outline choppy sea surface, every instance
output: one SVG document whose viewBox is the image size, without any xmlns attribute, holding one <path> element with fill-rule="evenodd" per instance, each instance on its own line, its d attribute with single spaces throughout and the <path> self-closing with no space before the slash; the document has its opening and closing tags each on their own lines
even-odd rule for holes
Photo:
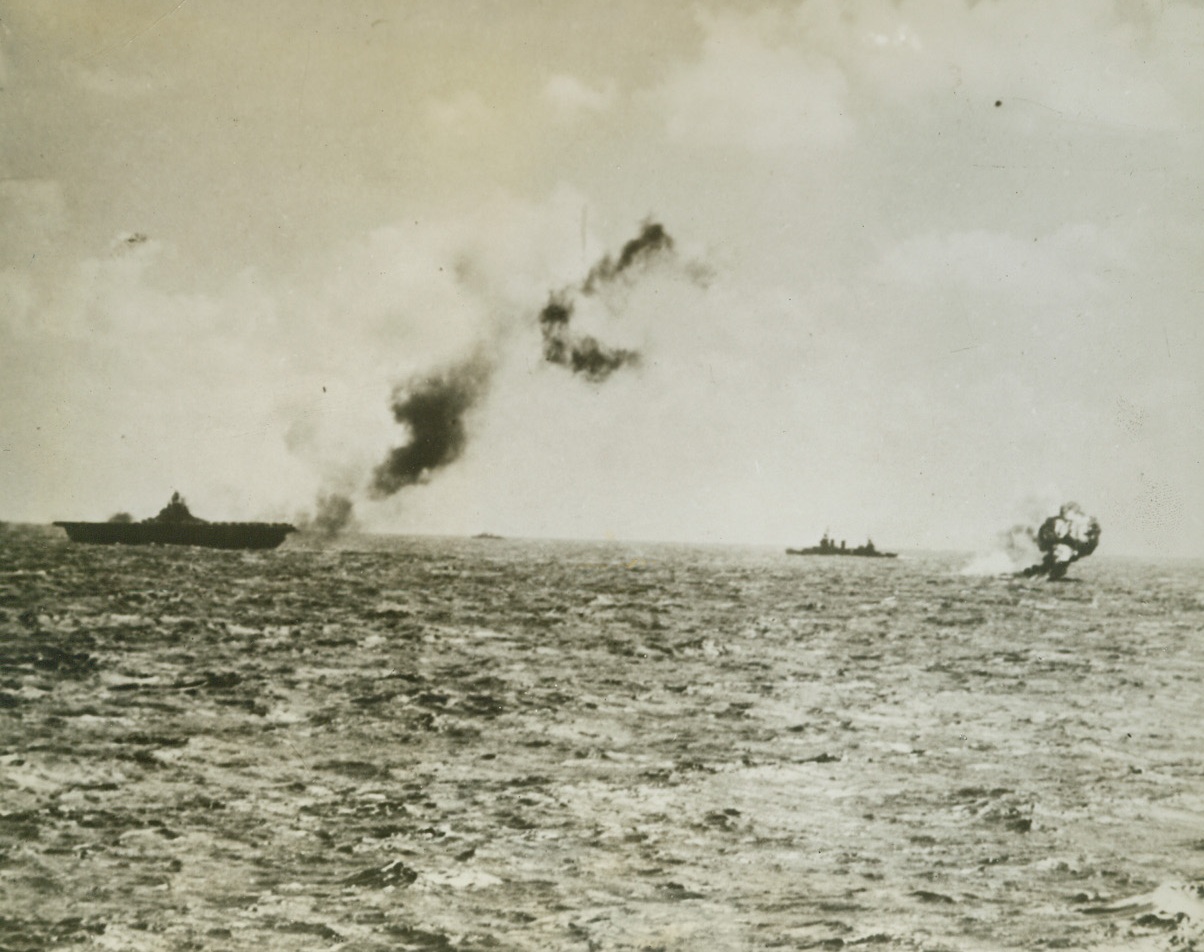
<svg viewBox="0 0 1204 952">
<path fill-rule="evenodd" d="M 895 560 L 798 558 L 768 549 L 354 536 L 324 547 L 296 537 L 272 553 L 72 545 L 56 530 L 0 530 L 0 950 L 71 949 L 391 950 L 1192 949 L 1204 938 L 1204 564 L 1093 558 L 1074 565 L 1071 583 L 959 575 L 967 557 L 911 555 Z"/>
</svg>

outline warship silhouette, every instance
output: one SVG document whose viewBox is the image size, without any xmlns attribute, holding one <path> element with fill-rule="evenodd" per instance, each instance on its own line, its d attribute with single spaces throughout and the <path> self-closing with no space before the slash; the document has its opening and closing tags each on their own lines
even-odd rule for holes
<svg viewBox="0 0 1204 952">
<path fill-rule="evenodd" d="M 788 555 L 812 556 L 835 556 L 881 558 L 897 558 L 897 553 L 878 551 L 871 540 L 867 540 L 866 544 L 852 548 L 847 548 L 843 539 L 838 545 L 826 531 L 818 545 L 801 549 L 789 548 L 785 549 Z"/>
<path fill-rule="evenodd" d="M 64 528 L 73 542 L 100 544 L 145 545 L 150 544 L 195 546 L 225 549 L 269 549 L 278 547 L 289 533 L 296 531 L 293 525 L 282 523 L 234 522 L 210 522 L 192 515 L 180 494 L 175 491 L 170 501 L 156 516 L 137 522 L 116 517 L 108 522 L 87 522 L 55 521 L 54 525 Z"/>
</svg>

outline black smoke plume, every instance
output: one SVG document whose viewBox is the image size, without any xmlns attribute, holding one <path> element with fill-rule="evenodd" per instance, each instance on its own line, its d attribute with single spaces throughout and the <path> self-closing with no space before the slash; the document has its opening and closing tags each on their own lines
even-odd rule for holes
<svg viewBox="0 0 1204 952">
<path fill-rule="evenodd" d="M 563 366 L 593 382 L 602 382 L 616 370 L 626 365 L 638 365 L 639 352 L 621 348 L 607 348 L 590 335 L 574 337 L 568 329 L 573 310 L 573 303 L 561 294 L 552 296 L 540 315 L 544 358 L 547 362 Z"/>
<path fill-rule="evenodd" d="M 1101 529 L 1097 520 L 1083 511 L 1077 503 L 1069 502 L 1061 506 L 1059 514 L 1045 520 L 1035 534 L 1035 542 L 1044 555 L 1042 561 L 1027 568 L 1021 574 L 1028 577 L 1043 576 L 1053 580 L 1060 580 L 1066 576 L 1069 566 L 1074 562 L 1091 554 L 1099 544 Z"/>
<path fill-rule="evenodd" d="M 551 295 L 539 318 L 543 340 L 543 355 L 547 362 L 563 366 L 593 382 L 602 382 L 621 367 L 638 365 L 641 356 L 634 350 L 607 347 L 591 335 L 576 336 L 569 330 L 574 308 L 572 288 Z M 645 222 L 639 235 L 624 245 L 617 260 L 608 255 L 592 267 L 577 291 L 584 296 L 592 295 L 634 266 L 650 260 L 659 254 L 673 251 L 673 240 L 660 223 Z"/>
<path fill-rule="evenodd" d="M 649 259 L 660 251 L 672 251 L 674 242 L 661 224 L 649 221 L 644 223 L 638 236 L 628 241 L 623 247 L 617 261 L 607 255 L 592 267 L 581 287 L 581 293 L 588 295 L 593 294 L 599 285 L 611 282 L 620 274 L 636 263 Z"/>
<path fill-rule="evenodd" d="M 487 388 L 491 367 L 485 358 L 478 356 L 438 373 L 418 377 L 393 391 L 392 411 L 396 421 L 407 428 L 410 439 L 405 445 L 392 449 L 387 457 L 374 471 L 371 491 L 378 498 L 391 495 L 403 488 L 428 480 L 432 473 L 452 463 L 462 454 L 467 442 L 465 416 L 479 401 Z"/>
<path fill-rule="evenodd" d="M 409 431 L 408 443 L 393 449 L 374 470 L 369 493 L 380 499 L 409 486 L 426 482 L 436 472 L 459 459 L 468 441 L 465 418 L 486 394 L 493 366 L 491 359 L 482 352 L 466 361 L 440 372 L 419 376 L 393 391 L 392 416 Z M 616 259 L 608 255 L 592 267 L 581 285 L 552 294 L 539 316 L 544 360 L 564 367 L 592 382 L 602 382 L 618 369 L 640 363 L 638 351 L 606 346 L 592 336 L 574 334 L 570 328 L 575 297 L 593 295 L 622 276 L 673 250 L 673 241 L 661 224 L 650 221 L 644 223 L 638 236 L 625 244 Z"/>
<path fill-rule="evenodd" d="M 315 506 L 314 515 L 303 517 L 300 521 L 302 531 L 311 532 L 329 539 L 336 536 L 354 524 L 354 504 L 350 498 L 340 493 L 319 493 Z"/>
</svg>

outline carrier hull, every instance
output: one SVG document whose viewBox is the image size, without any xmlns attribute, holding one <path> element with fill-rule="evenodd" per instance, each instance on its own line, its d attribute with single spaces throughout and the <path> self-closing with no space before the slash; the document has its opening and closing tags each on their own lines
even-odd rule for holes
<svg viewBox="0 0 1204 952">
<path fill-rule="evenodd" d="M 57 521 L 53 525 L 63 528 L 73 542 L 106 545 L 175 545 L 227 549 L 270 549 L 278 547 L 289 533 L 296 531 L 292 525 L 284 523 L 211 522 L 192 515 L 179 493 L 174 493 L 169 503 L 157 516 L 137 522 L 132 521 L 128 515 L 117 516 L 105 522 Z"/>
<path fill-rule="evenodd" d="M 268 523 L 206 523 L 194 524 L 108 523 L 56 521 L 55 525 L 65 529 L 69 538 L 75 542 L 106 545 L 178 545 L 225 549 L 272 549 L 278 547 L 294 529 L 292 525 Z"/>
</svg>

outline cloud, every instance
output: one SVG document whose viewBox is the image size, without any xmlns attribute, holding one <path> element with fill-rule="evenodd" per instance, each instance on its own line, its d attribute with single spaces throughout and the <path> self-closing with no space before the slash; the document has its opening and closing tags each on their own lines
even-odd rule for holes
<svg viewBox="0 0 1204 952">
<path fill-rule="evenodd" d="M 1032 305 L 1038 296 L 1047 305 L 1052 298 L 1062 301 L 1084 298 L 1087 293 L 1104 289 L 1103 276 L 1113 269 L 1125 267 L 1129 255 L 1120 236 L 1088 223 L 1067 224 L 1050 234 L 1028 237 L 979 229 L 961 232 L 929 232 L 910 236 L 886 252 L 876 276 L 881 280 L 916 287 L 956 286 L 977 293 L 1010 293 Z"/>
<path fill-rule="evenodd" d="M 188 491 L 211 513 L 220 496 L 225 517 L 259 514 L 281 488 L 306 478 L 288 463 L 287 453 L 272 424 L 272 410 L 280 394 L 278 348 L 271 347 L 276 303 L 249 274 L 226 287 L 197 292 L 163 287 L 156 265 L 164 246 L 150 242 L 82 261 L 51 288 L 33 288 L 35 320 L 7 338 L 0 406 L 22 451 L 11 459 L 9 504 L 19 513 L 45 518 L 48 501 L 69 498 L 86 514 L 101 515 L 115 508 L 151 514 L 173 487 Z"/>
<path fill-rule="evenodd" d="M 437 99 L 429 103 L 427 110 L 428 117 L 437 128 L 448 133 L 470 135 L 494 120 L 494 116 L 484 97 L 474 90 L 466 90 L 449 97 Z"/>
<path fill-rule="evenodd" d="M 555 74 L 549 78 L 543 89 L 543 97 L 564 115 L 575 115 L 587 112 L 599 113 L 609 110 L 616 101 L 616 87 L 614 81 L 609 81 L 600 88 L 591 87 L 575 76 L 565 74 Z"/>
<path fill-rule="evenodd" d="M 1169 130 L 1191 120 L 1201 107 L 1199 82 L 1188 80 L 1175 22 L 1197 34 L 1204 25 L 1204 13 L 1179 4 L 1162 16 L 1095 1 L 1061 4 L 1054 12 L 1035 2 L 948 4 L 925 0 L 876 0 L 850 5 L 833 0 L 810 0 L 794 7 L 699 15 L 705 39 L 695 60 L 672 69 L 655 94 L 671 140 L 766 155 L 803 154 L 811 148 L 846 145 L 857 132 L 891 120 L 900 107 L 983 113 L 997 102 L 1018 135 L 1033 135 L 1056 125 L 1076 124 L 1099 129 Z"/>
<path fill-rule="evenodd" d="M 1033 131 L 1049 122 L 1092 124 L 1102 127 L 1164 129 L 1177 125 L 1191 115 L 1190 100 L 1181 98 L 1182 84 L 1169 81 L 1163 54 L 1179 44 L 1166 29 L 1170 17 L 1155 15 L 1153 9 L 1089 0 L 1050 8 L 1033 0 L 979 3 L 953 7 L 930 0 L 907 0 L 901 3 L 873 2 L 857 5 L 842 22 L 844 31 L 829 32 L 829 43 L 846 45 L 852 82 L 887 104 L 918 99 L 956 101 L 966 106 L 990 105 L 1016 111 L 1018 124 Z M 832 2 L 800 7 L 800 22 L 808 28 L 821 18 L 830 25 L 838 21 L 823 12 Z"/>
<path fill-rule="evenodd" d="M 798 146 L 836 144 L 846 139 L 854 126 L 849 113 L 847 80 L 841 68 L 823 51 L 782 40 L 780 14 L 765 13 L 744 18 L 728 14 L 702 18 L 706 36 L 699 59 L 674 70 L 655 94 L 666 117 L 666 129 L 670 138 L 739 150 L 773 152 Z"/>
</svg>

